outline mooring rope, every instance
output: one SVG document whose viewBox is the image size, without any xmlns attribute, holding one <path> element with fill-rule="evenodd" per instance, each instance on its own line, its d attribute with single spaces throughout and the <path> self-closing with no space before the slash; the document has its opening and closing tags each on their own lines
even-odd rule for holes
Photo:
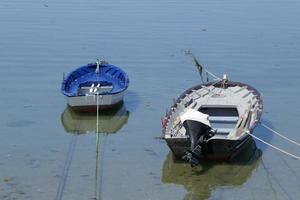
<svg viewBox="0 0 300 200">
<path fill-rule="evenodd" d="M 105 132 L 103 136 L 102 146 L 100 154 L 101 154 L 100 157 L 100 171 L 99 180 L 100 178 L 99 183 L 99 193 L 98 198 L 99 200 L 103 199 L 102 196 L 103 187 L 103 183 L 104 167 L 104 159 L 106 143 L 107 138 L 107 134 Z"/>
<path fill-rule="evenodd" d="M 100 135 L 99 131 L 99 93 L 96 93 L 97 103 L 97 108 L 96 129 L 96 162 L 95 175 L 95 179 L 94 198 L 92 199 L 97 200 L 101 200 L 102 198 L 102 194 L 103 176 L 103 169 L 104 159 L 104 155 L 106 140 L 106 134 L 103 135 L 105 136 Z M 101 146 L 101 152 L 99 154 L 99 147 Z M 101 137 L 101 136 L 105 138 L 101 141 Z M 102 146 L 101 145 L 101 142 L 103 143 Z M 103 97 L 101 96 L 100 96 L 101 99 Z M 100 169 L 100 174 L 99 171 L 99 167 Z"/>
<path fill-rule="evenodd" d="M 272 147 L 272 148 L 277 150 L 284 154 L 285 154 L 294 158 L 300 160 L 300 157 L 286 151 L 267 142 L 260 138 L 254 135 L 247 131 L 246 132 L 246 133 L 255 139 L 258 140 L 263 143 L 267 145 L 268 146 Z"/>
<path fill-rule="evenodd" d="M 98 196 L 98 176 L 99 160 L 99 144 L 100 140 L 99 129 L 99 95 L 98 93 L 95 95 L 97 99 L 96 100 L 96 107 L 97 111 L 96 122 L 96 157 L 95 161 L 96 160 L 95 177 L 95 183 L 94 198 L 95 200 L 99 199 L 97 198 Z"/>
<path fill-rule="evenodd" d="M 218 80 L 222 80 L 222 79 L 211 72 L 209 71 L 205 68 L 204 69 L 205 71 L 213 77 Z"/>
<path fill-rule="evenodd" d="M 78 134 L 74 134 L 72 137 L 72 139 L 69 145 L 69 147 L 65 162 L 62 175 L 60 180 L 56 195 L 55 200 L 61 200 L 63 196 L 64 191 L 68 176 L 70 168 L 74 153 L 77 141 Z"/>
<path fill-rule="evenodd" d="M 96 133 L 96 161 L 95 176 L 95 182 L 94 195 L 94 199 L 97 200 L 98 198 L 97 199 L 98 195 L 98 177 L 99 161 L 99 144 L 100 138 L 99 133 Z"/>
<path fill-rule="evenodd" d="M 188 55 L 192 57 L 194 61 L 196 66 L 197 66 L 198 70 L 199 70 L 200 67 L 200 71 L 204 70 L 206 73 L 210 75 L 217 80 L 221 80 L 223 79 L 219 77 L 214 74 L 206 69 L 206 68 L 201 65 L 196 58 L 191 50 L 192 49 L 186 49 L 182 52 L 186 55 Z M 204 81 L 203 82 L 202 72 L 200 73 L 201 77 L 203 83 Z"/>
<path fill-rule="evenodd" d="M 263 127 L 277 135 L 282 138 L 298 146 L 300 146 L 300 143 L 297 142 L 285 136 L 274 130 L 268 126 L 264 124 L 261 122 L 260 123 Z"/>
</svg>

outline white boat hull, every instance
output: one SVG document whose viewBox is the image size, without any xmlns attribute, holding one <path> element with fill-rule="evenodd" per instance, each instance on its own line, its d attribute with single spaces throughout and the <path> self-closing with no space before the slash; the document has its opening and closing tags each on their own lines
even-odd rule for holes
<svg viewBox="0 0 300 200">
<path fill-rule="evenodd" d="M 122 92 L 114 94 L 101 95 L 95 96 L 93 95 L 83 96 L 67 97 L 67 104 L 73 108 L 80 110 L 89 110 L 95 108 L 97 105 L 97 98 L 98 98 L 99 108 L 102 109 L 109 108 L 122 102 L 123 100 L 124 95 L 125 91 L 122 91 Z"/>
</svg>

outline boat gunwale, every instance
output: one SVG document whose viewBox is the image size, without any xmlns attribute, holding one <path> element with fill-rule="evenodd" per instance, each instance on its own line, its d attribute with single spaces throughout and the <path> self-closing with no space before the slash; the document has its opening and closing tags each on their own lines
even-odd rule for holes
<svg viewBox="0 0 300 200">
<path fill-rule="evenodd" d="M 63 81 L 61 87 L 61 93 L 68 97 L 78 97 L 82 96 L 83 97 L 87 95 L 80 95 L 69 92 L 66 91 L 66 88 L 67 82 L 73 74 L 79 71 L 84 71 L 86 72 L 77 78 L 87 74 L 94 73 L 93 71 L 89 72 L 87 72 L 84 70 L 82 69 L 89 68 L 95 68 L 96 70 L 96 63 L 89 63 L 89 64 L 82 66 L 81 66 L 77 68 L 71 72 L 67 74 L 67 76 L 63 78 Z M 100 69 L 101 71 L 101 67 L 112 67 L 109 69 L 113 68 L 120 72 L 120 74 L 123 74 L 124 78 L 124 86 L 120 89 L 114 92 L 108 92 L 98 94 L 100 95 L 113 95 L 118 94 L 124 91 L 128 88 L 129 84 L 129 78 L 125 71 L 118 67 L 114 65 L 108 64 L 104 63 L 106 64 L 100 64 Z M 113 79 L 118 80 L 119 80 L 118 76 Z M 76 80 L 75 78 L 74 80 L 70 82 L 72 82 Z"/>
</svg>

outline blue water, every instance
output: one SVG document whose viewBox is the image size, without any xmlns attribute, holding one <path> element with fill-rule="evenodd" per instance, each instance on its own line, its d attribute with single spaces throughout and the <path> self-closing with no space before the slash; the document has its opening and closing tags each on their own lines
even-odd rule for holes
<svg viewBox="0 0 300 200">
<path fill-rule="evenodd" d="M 299 97 L 300 59 L 300 2 L 295 0 L 247 0 L 243 1 L 231 0 L 168 0 L 162 1 L 132 0 L 74 1 L 44 0 L 0 0 L 0 87 L 1 91 L 0 106 L 0 199 L 59 199 L 57 196 L 69 150 L 73 144 L 74 150 L 73 155 L 60 199 L 80 200 L 93 198 L 95 181 L 95 134 L 89 133 L 76 136 L 65 131 L 61 118 L 66 106 L 65 98 L 59 93 L 63 72 L 69 72 L 79 66 L 92 62 L 97 58 L 103 58 L 112 64 L 122 67 L 130 77 L 130 85 L 125 98 L 126 109 L 130 112 L 127 122 L 114 134 L 109 134 L 101 137 L 101 180 L 98 188 L 101 198 L 106 200 L 165 199 L 298 199 L 300 194 L 300 162 L 283 155 L 257 141 L 257 146 L 262 152 L 261 158 L 252 164 L 244 166 L 221 163 L 215 164 L 202 175 L 188 171 L 187 165 L 174 163 L 169 158 L 169 150 L 165 142 L 155 139 L 161 132 L 160 118 L 175 97 L 188 88 L 200 82 L 198 74 L 189 57 L 184 56 L 183 51 L 189 48 L 209 70 L 219 75 L 227 73 L 230 79 L 247 83 L 255 87 L 264 95 L 264 111 L 262 121 L 299 142 L 300 138 L 298 133 L 300 117 Z M 255 134 L 299 156 L 299 148 L 269 134 L 262 127 L 257 127 Z M 171 172 L 172 166 L 187 173 L 176 177 L 174 182 L 165 181 L 164 177 Z M 244 171 L 246 166 L 247 175 L 243 176 L 239 173 Z"/>
</svg>

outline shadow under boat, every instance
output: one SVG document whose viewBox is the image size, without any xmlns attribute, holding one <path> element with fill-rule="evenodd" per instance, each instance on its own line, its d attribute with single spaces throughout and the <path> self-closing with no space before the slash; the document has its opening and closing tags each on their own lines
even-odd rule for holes
<svg viewBox="0 0 300 200">
<path fill-rule="evenodd" d="M 61 115 L 61 121 L 66 132 L 75 134 L 96 133 L 97 127 L 97 117 L 96 113 L 84 113 L 75 111 L 71 106 L 67 106 L 64 111 Z M 119 131 L 123 126 L 123 125 L 127 123 L 130 113 L 126 108 L 125 104 L 122 104 L 115 108 L 110 110 L 100 111 L 99 114 L 98 133 L 115 133 Z"/>
<path fill-rule="evenodd" d="M 191 169 L 189 164 L 179 159 L 176 159 L 172 153 L 172 151 L 168 154 L 163 166 L 162 175 L 162 183 L 167 184 L 173 184 L 182 185 L 187 190 L 187 194 L 185 195 L 184 200 L 201 200 L 207 199 L 211 196 L 211 192 L 218 187 L 227 186 L 238 186 L 244 184 L 251 175 L 253 170 L 257 168 L 260 162 L 262 153 L 256 146 L 255 142 L 252 140 L 250 144 L 236 157 L 230 162 L 222 163 L 215 161 L 209 161 L 202 163 L 197 167 Z"/>
</svg>

